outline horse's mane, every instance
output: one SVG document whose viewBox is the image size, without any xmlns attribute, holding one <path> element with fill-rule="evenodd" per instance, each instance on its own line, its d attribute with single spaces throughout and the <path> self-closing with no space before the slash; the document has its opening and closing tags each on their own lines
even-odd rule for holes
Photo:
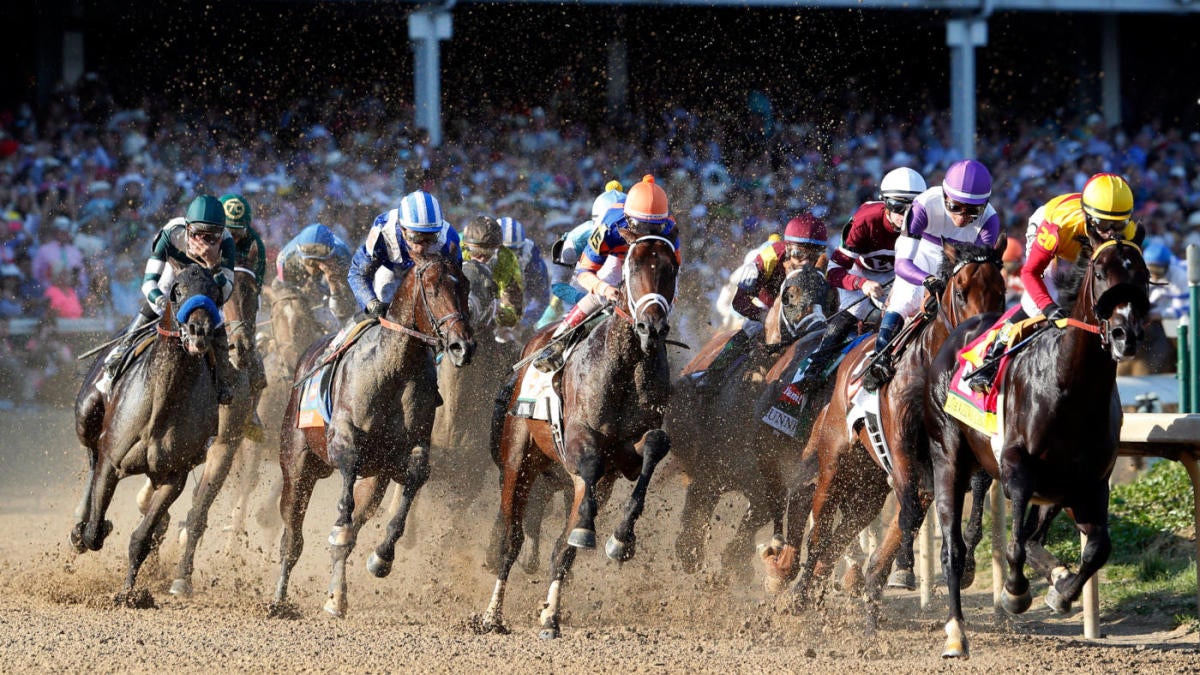
<svg viewBox="0 0 1200 675">
<path fill-rule="evenodd" d="M 1058 303 L 1068 314 L 1072 312 L 1082 288 L 1083 281 L 1086 277 L 1092 252 L 1092 247 L 1085 237 L 1081 242 L 1082 246 L 1080 252 L 1072 266 L 1061 271 L 1057 278 L 1058 298 Z"/>
<path fill-rule="evenodd" d="M 951 277 L 955 266 L 959 261 L 968 260 L 993 260 L 999 265 L 1001 256 L 995 247 L 964 242 L 948 242 L 947 246 L 954 250 L 954 256 L 944 256 L 937 274 L 940 279 L 947 280 Z"/>
</svg>

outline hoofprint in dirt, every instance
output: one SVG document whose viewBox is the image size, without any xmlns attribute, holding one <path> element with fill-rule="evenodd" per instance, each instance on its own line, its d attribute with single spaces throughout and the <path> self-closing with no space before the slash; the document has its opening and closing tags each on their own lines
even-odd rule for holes
<svg viewBox="0 0 1200 675">
<path fill-rule="evenodd" d="M 148 561 L 142 585 L 154 609 L 118 609 L 111 604 L 113 588 L 126 564 L 124 547 L 111 547 L 91 556 L 75 557 L 67 543 L 76 491 L 83 479 L 84 460 L 73 440 L 66 411 L 42 411 L 0 421 L 4 471 L 0 472 L 0 657 L 4 670 L 195 671 L 333 670 L 446 671 L 626 671 L 642 668 L 666 671 L 903 672 L 946 669 L 939 656 L 945 597 L 921 610 L 914 593 L 886 597 L 879 637 L 869 643 L 863 639 L 860 602 L 830 593 L 824 609 L 795 616 L 775 615 L 756 586 L 718 587 L 705 574 L 683 575 L 670 552 L 682 496 L 678 476 L 665 476 L 650 491 L 640 558 L 621 567 L 599 555 L 581 555 L 560 641 L 537 640 L 537 618 L 546 579 L 514 571 L 509 600 L 510 635 L 474 635 L 469 620 L 490 592 L 492 577 L 480 567 L 484 537 L 450 527 L 451 515 L 438 499 L 428 499 L 412 516 L 421 522 L 415 547 L 398 550 L 395 575 L 380 581 L 365 571 L 365 554 L 351 560 L 350 579 L 362 588 L 350 619 L 328 619 L 321 610 L 330 562 L 324 538 L 335 511 L 336 487 L 316 490 L 305 529 L 311 545 L 297 566 L 290 618 L 267 618 L 267 605 L 277 570 L 276 545 L 253 533 L 232 559 L 217 546 L 198 557 L 195 598 L 186 601 L 167 594 L 178 546 L 169 542 L 157 563 Z M 990 591 L 977 588 L 967 595 L 967 617 L 974 639 L 972 659 L 953 666 L 956 672 L 1188 672 L 1200 664 L 1197 633 L 1172 632 L 1170 616 L 1102 616 L 1102 640 L 1084 641 L 1079 612 L 1059 620 L 1039 606 L 1017 620 L 993 614 Z M 117 533 L 127 532 L 136 524 L 133 483 L 119 487 L 111 509 Z M 723 501 L 714 533 L 714 549 L 730 536 L 741 501 Z M 494 513 L 481 511 L 479 532 L 485 533 Z M 190 495 L 187 491 L 173 510 L 182 515 Z M 548 519 L 548 536 L 556 536 L 560 520 Z M 599 521 L 599 529 L 611 531 L 616 522 Z"/>
</svg>

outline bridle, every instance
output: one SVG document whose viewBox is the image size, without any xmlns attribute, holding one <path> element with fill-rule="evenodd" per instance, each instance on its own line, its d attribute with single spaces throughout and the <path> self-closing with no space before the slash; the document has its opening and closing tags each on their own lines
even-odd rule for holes
<svg viewBox="0 0 1200 675">
<path fill-rule="evenodd" d="M 433 328 L 434 335 L 430 335 L 421 331 L 416 328 L 416 315 L 413 316 L 413 328 L 392 321 L 383 316 L 379 318 L 381 326 L 415 338 L 440 351 L 445 350 L 448 341 L 445 334 L 444 325 L 455 321 L 465 324 L 466 322 L 462 312 L 456 310 L 436 319 L 433 314 L 428 296 L 428 290 L 423 278 L 424 273 L 432 266 L 446 263 L 435 259 L 424 263 L 414 272 L 417 276 L 416 282 L 420 290 L 420 297 L 426 317 Z"/>
<path fill-rule="evenodd" d="M 1094 284 L 1096 269 L 1096 264 L 1101 252 L 1111 247 L 1130 246 L 1141 256 L 1143 250 L 1134 243 L 1118 239 L 1111 239 L 1102 243 L 1094 249 L 1089 257 L 1086 280 L 1091 312 L 1098 321 L 1098 326 L 1076 320 L 1069 320 L 1068 325 L 1083 329 L 1098 334 L 1103 348 L 1107 349 L 1110 344 L 1110 334 L 1109 319 L 1112 314 L 1112 308 L 1106 310 L 1106 298 L 1111 299 L 1114 292 L 1126 285 L 1134 285 L 1131 281 L 1120 282 L 1106 289 L 1099 297 L 1095 297 L 1095 288 Z"/>
<path fill-rule="evenodd" d="M 995 265 L 999 268 L 1001 266 L 994 257 L 990 254 L 975 254 L 955 262 L 948 277 L 947 290 L 950 289 L 953 281 L 959 272 L 968 265 L 989 263 Z M 959 325 L 960 321 L 957 312 L 957 308 L 955 302 L 949 302 L 950 308 L 941 308 L 945 311 L 948 324 L 953 327 Z"/>
<path fill-rule="evenodd" d="M 626 262 L 623 266 L 622 273 L 624 286 L 627 290 L 625 294 L 628 311 L 626 318 L 632 322 L 638 320 L 648 305 L 659 305 L 667 316 L 671 310 L 671 302 L 662 294 L 655 292 L 644 293 L 635 299 L 628 291 L 630 289 L 631 267 L 628 263 L 634 247 L 642 243 L 662 242 L 668 246 L 673 255 L 676 250 L 674 244 L 666 238 L 658 235 L 643 235 L 630 243 L 626 253 Z M 624 313 L 618 311 L 619 315 Z"/>
</svg>

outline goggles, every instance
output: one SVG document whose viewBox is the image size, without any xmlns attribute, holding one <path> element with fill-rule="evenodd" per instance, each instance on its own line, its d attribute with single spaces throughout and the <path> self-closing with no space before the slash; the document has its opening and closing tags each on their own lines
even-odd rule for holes
<svg viewBox="0 0 1200 675">
<path fill-rule="evenodd" d="M 332 251 L 330 246 L 323 244 L 303 244 L 298 247 L 298 251 L 302 258 L 307 259 L 324 259 L 329 257 Z"/>
<path fill-rule="evenodd" d="M 416 245 L 430 245 L 434 244 L 438 241 L 440 232 L 422 232 L 404 229 L 403 234 L 405 240 Z"/>
<path fill-rule="evenodd" d="M 972 218 L 978 217 L 986 208 L 987 204 L 976 205 L 964 204 L 949 199 L 945 199 L 944 204 L 946 212 L 957 215 L 963 215 Z"/>
<path fill-rule="evenodd" d="M 1085 221 L 1088 227 L 1094 230 L 1101 235 L 1110 235 L 1116 232 L 1123 232 L 1130 222 L 1128 218 L 1120 220 L 1111 220 L 1095 218 L 1090 215 L 1085 213 Z"/>
<path fill-rule="evenodd" d="M 665 230 L 667 225 L 667 221 L 652 221 L 639 219 L 626 215 L 627 228 L 631 231 L 640 235 L 657 235 L 662 234 Z"/>
<path fill-rule="evenodd" d="M 472 258 L 486 262 L 492 260 L 496 255 L 500 246 L 492 246 L 480 244 L 473 244 L 468 241 L 467 246 L 469 254 Z"/>
<path fill-rule="evenodd" d="M 808 260 L 814 260 L 820 256 L 824 251 L 824 247 L 812 244 L 790 243 L 786 245 L 783 258 L 785 259 Z"/>
<path fill-rule="evenodd" d="M 903 215 L 906 215 L 911 208 L 912 202 L 898 199 L 885 198 L 884 201 L 886 209 L 891 212 Z"/>
<path fill-rule="evenodd" d="M 188 228 L 188 236 L 209 245 L 218 243 L 221 239 L 223 233 L 221 231 L 199 230 L 200 229 Z"/>
</svg>

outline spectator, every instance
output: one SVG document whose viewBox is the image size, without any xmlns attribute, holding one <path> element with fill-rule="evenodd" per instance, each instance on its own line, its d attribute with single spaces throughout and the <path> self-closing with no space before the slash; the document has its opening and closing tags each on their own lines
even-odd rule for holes
<svg viewBox="0 0 1200 675">
<path fill-rule="evenodd" d="M 47 302 L 45 296 L 46 287 L 32 275 L 32 262 L 28 253 L 20 252 L 15 259 L 15 263 L 21 274 L 21 279 L 18 289 L 18 295 L 23 305 L 23 316 L 30 318 L 41 318 L 45 313 Z"/>
<path fill-rule="evenodd" d="M 51 317 L 73 319 L 81 318 L 83 314 L 82 306 L 74 284 L 75 275 L 73 271 L 65 267 L 54 267 L 51 277 L 52 282 L 45 292 Z"/>
<path fill-rule="evenodd" d="M 21 280 L 21 274 L 19 268 L 11 263 L 0 264 L 0 320 L 4 320 L 23 317 L 24 307 L 19 292 Z"/>
<path fill-rule="evenodd" d="M 123 254 L 118 256 L 110 279 L 108 283 L 109 295 L 113 312 L 123 320 L 129 320 L 139 311 L 143 297 L 140 286 L 142 280 L 137 274 L 136 267 L 128 255 Z"/>
<path fill-rule="evenodd" d="M 69 218 L 59 215 L 52 220 L 52 239 L 41 244 L 34 255 L 32 271 L 34 277 L 45 286 L 53 285 L 54 270 L 58 269 L 73 272 L 75 276 L 72 281 L 78 292 L 86 291 L 86 277 L 83 267 L 83 254 L 73 243 L 73 224 Z"/>
</svg>

